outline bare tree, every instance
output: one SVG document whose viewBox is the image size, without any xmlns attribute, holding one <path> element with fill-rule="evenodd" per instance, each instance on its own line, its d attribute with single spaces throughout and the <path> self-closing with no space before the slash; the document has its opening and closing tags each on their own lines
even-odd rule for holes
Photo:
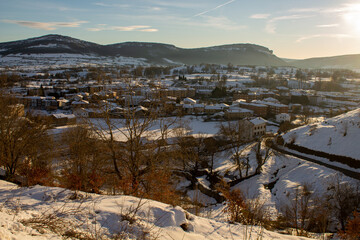
<svg viewBox="0 0 360 240">
<path fill-rule="evenodd" d="M 106 166 L 103 156 L 100 142 L 95 137 L 94 133 L 88 128 L 84 126 L 78 126 L 68 130 L 62 135 L 62 140 L 65 146 L 67 146 L 67 154 L 62 173 L 63 176 L 62 181 L 67 188 L 98 193 L 100 188 L 104 182 L 104 173 Z"/>
<path fill-rule="evenodd" d="M 225 124 L 221 124 L 220 126 L 219 133 L 227 138 L 231 143 L 231 148 L 233 155 L 232 154 L 232 159 L 236 165 L 239 172 L 240 179 L 244 178 L 242 172 L 244 168 L 249 168 L 248 161 L 248 159 L 242 157 L 242 152 L 246 149 L 243 145 L 249 140 L 250 130 L 250 128 L 246 125 L 245 121 L 239 120 L 241 121 L 237 121 L 231 122 L 229 121 Z"/>
<path fill-rule="evenodd" d="M 313 210 L 313 215 L 310 219 L 309 225 L 310 231 L 314 232 L 318 232 L 322 234 L 323 234 L 322 239 L 325 239 L 325 234 L 328 229 L 330 223 L 332 207 L 324 196 L 319 196 L 321 197 L 315 197 L 313 201 L 314 205 Z"/>
<path fill-rule="evenodd" d="M 156 104 L 148 106 L 145 108 L 136 104 L 133 96 L 130 96 L 123 109 L 122 118 L 115 119 L 111 117 L 111 109 L 112 107 L 110 103 L 105 103 L 102 108 L 103 118 L 98 121 L 88 121 L 91 125 L 98 137 L 104 144 L 104 150 L 108 159 L 111 163 L 114 174 L 117 176 L 117 186 L 123 192 L 127 194 L 139 195 L 148 194 L 157 187 L 155 184 L 149 185 L 149 180 L 154 181 L 149 176 L 156 172 L 167 175 L 168 167 L 167 160 L 168 152 L 164 150 L 167 143 L 167 137 L 171 124 L 173 124 L 171 120 L 167 121 L 162 119 L 158 119 L 158 109 Z M 160 124 L 160 131 L 153 131 L 152 127 L 158 123 Z M 132 86 L 128 85 L 128 92 L 133 92 Z"/>
<path fill-rule="evenodd" d="M 305 233 L 304 231 L 309 229 L 309 224 L 313 213 L 314 205 L 312 197 L 313 192 L 311 184 L 305 183 L 297 186 L 292 194 L 288 194 L 289 203 L 285 205 L 284 214 L 285 218 L 290 222 L 292 227 L 296 228 L 297 235 L 304 235 Z"/>
<path fill-rule="evenodd" d="M 192 140 L 192 136 L 188 135 L 191 130 L 190 126 L 188 121 L 183 121 L 181 118 L 177 125 L 174 129 L 174 134 L 176 139 L 175 143 L 176 145 L 175 161 L 181 163 L 182 170 L 184 171 L 188 170 L 191 163 L 192 158 L 194 157 L 194 152 L 192 148 L 191 150 L 192 144 L 191 145 Z"/>
<path fill-rule="evenodd" d="M 345 227 L 347 219 L 353 211 L 360 207 L 360 186 L 358 185 L 353 186 L 346 182 L 342 182 L 339 176 L 337 176 L 334 181 L 330 185 L 329 190 L 327 194 L 327 199 L 331 205 L 331 207 L 336 218 L 341 227 L 342 230 L 345 230 Z"/>
<path fill-rule="evenodd" d="M 150 128 L 153 124 L 154 118 L 153 114 L 140 116 L 139 108 L 127 106 L 124 111 L 124 119 L 119 120 L 110 118 L 108 106 L 105 110 L 105 123 L 102 127 L 100 123 L 99 125 L 94 127 L 98 137 L 104 141 L 105 145 L 108 149 L 110 157 L 111 158 L 115 173 L 120 181 L 126 180 L 125 181 L 130 183 L 127 190 L 129 194 L 136 192 L 139 186 L 141 176 L 142 176 L 152 164 L 151 159 L 145 155 L 150 152 L 144 150 L 147 148 L 146 138 L 149 133 Z M 116 137 L 121 138 L 121 140 L 117 140 Z"/>
<path fill-rule="evenodd" d="M 306 125 L 310 123 L 311 112 L 309 108 L 310 107 L 304 107 L 301 115 L 299 115 L 299 117 L 303 124 Z"/>
<path fill-rule="evenodd" d="M 10 180 L 14 180 L 18 169 L 24 162 L 24 160 L 28 160 L 28 163 L 36 164 L 34 162 L 41 163 L 37 160 L 43 159 L 42 156 L 48 152 L 46 151 L 51 151 L 51 140 L 47 133 L 49 126 L 48 122 L 44 119 L 32 117 L 30 113 L 23 117 L 23 106 L 17 105 L 15 101 L 9 97 L 3 95 L 0 99 L 0 165 L 5 167 L 6 173 L 6 178 Z M 48 146 L 48 148 L 44 148 L 44 146 Z"/>
<path fill-rule="evenodd" d="M 208 163 L 210 170 L 210 175 L 213 174 L 214 164 L 214 160 L 219 150 L 219 143 L 212 137 L 210 138 L 204 139 L 205 148 L 204 150 L 207 155 L 208 159 Z"/>
<path fill-rule="evenodd" d="M 268 147 L 267 141 L 271 141 L 271 138 L 259 138 L 258 142 L 256 143 L 255 148 L 257 164 L 256 171 L 255 169 L 256 174 L 260 174 L 262 170 L 262 167 L 269 158 L 270 157 L 272 156 L 273 152 L 269 146 Z"/>
</svg>

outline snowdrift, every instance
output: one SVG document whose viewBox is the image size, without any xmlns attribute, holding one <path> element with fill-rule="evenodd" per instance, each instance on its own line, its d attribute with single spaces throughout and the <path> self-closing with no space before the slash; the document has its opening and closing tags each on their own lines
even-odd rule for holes
<svg viewBox="0 0 360 240">
<path fill-rule="evenodd" d="M 305 239 L 307 238 L 283 235 L 265 230 L 260 228 L 227 223 L 227 222 L 198 217 L 191 214 L 179 207 L 175 207 L 155 201 L 126 196 L 108 196 L 79 192 L 75 192 L 61 188 L 37 186 L 29 188 L 20 188 L 13 184 L 0 180 L 0 239 L 63 239 L 60 235 L 71 237 L 88 237 L 88 239 L 106 239 L 116 236 L 128 239 L 149 239 L 153 238 L 164 239 L 259 239 L 261 235 L 263 239 Z"/>
</svg>

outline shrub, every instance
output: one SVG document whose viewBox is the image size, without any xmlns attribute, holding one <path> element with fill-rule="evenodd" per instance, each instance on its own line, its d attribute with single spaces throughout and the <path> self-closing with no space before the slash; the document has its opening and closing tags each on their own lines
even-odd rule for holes
<svg viewBox="0 0 360 240">
<path fill-rule="evenodd" d="M 339 234 L 341 239 L 346 240 L 360 239 L 360 212 L 356 211 L 354 211 L 353 214 L 353 218 L 348 220 L 346 224 L 345 231 L 340 231 Z"/>
</svg>

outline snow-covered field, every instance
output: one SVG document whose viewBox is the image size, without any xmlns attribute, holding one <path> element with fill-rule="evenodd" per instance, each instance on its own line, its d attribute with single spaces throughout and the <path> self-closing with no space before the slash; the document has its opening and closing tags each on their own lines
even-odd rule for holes
<svg viewBox="0 0 360 240">
<path fill-rule="evenodd" d="M 78 192 L 77 198 L 74 198 L 74 192 L 62 188 L 35 186 L 30 188 L 20 188 L 13 184 L 0 180 L 0 239 L 4 240 L 53 239 L 64 239 L 61 234 L 68 237 L 81 236 L 85 239 L 105 239 L 109 237 L 118 236 L 129 239 L 138 239 L 144 236 L 160 239 L 257 239 L 305 239 L 307 238 L 283 235 L 255 227 L 245 226 L 238 224 L 230 224 L 226 222 L 199 217 L 191 214 L 179 207 L 175 207 L 154 201 L 127 196 L 107 196 Z"/>
<path fill-rule="evenodd" d="M 351 157 L 360 161 L 360 149 L 359 145 L 360 127 L 360 109 L 359 109 L 328 119 L 326 119 L 321 122 L 300 127 L 290 131 L 283 136 L 284 140 L 288 143 L 294 140 L 294 144 L 315 150 L 338 155 Z"/>
<path fill-rule="evenodd" d="M 217 135 L 219 131 L 219 127 L 222 122 L 216 121 L 204 121 L 203 117 L 199 116 L 185 116 L 181 118 L 167 117 L 169 118 L 161 118 L 152 122 L 147 130 L 144 134 L 144 137 L 151 139 L 158 139 L 161 137 L 161 133 L 160 128 L 166 124 L 170 128 L 166 137 L 171 138 L 176 137 L 177 134 L 176 129 L 182 128 L 187 135 L 196 137 L 200 136 L 205 137 L 211 137 Z M 127 141 L 127 131 L 124 125 L 124 119 L 112 119 L 113 129 L 112 127 L 114 136 L 117 141 Z M 105 120 L 98 118 L 100 119 L 90 119 L 93 126 L 106 132 L 107 128 Z M 278 127 L 269 125 L 267 128 L 267 132 L 277 133 Z"/>
<path fill-rule="evenodd" d="M 160 126 L 167 124 L 169 130 L 167 136 L 169 138 L 176 137 L 177 133 L 176 130 L 182 127 L 184 134 L 195 136 L 195 137 L 200 135 L 209 137 L 213 136 L 217 134 L 219 130 L 219 122 L 204 122 L 202 117 L 188 116 L 180 118 L 164 118 L 157 120 L 153 121 L 149 126 L 143 136 L 149 139 L 159 139 L 161 136 Z M 124 125 L 124 119 L 112 119 L 114 138 L 118 141 L 127 141 L 128 132 Z M 92 124 L 95 128 L 103 130 L 104 134 L 106 132 L 107 128 L 105 120 L 101 119 L 91 119 Z"/>
</svg>

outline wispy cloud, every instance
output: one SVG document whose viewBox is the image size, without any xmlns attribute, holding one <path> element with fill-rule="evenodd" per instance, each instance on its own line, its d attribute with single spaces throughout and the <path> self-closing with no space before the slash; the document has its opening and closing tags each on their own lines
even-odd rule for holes
<svg viewBox="0 0 360 240">
<path fill-rule="evenodd" d="M 163 8 L 157 7 L 149 7 L 151 8 L 147 8 L 151 11 L 159 11 L 163 10 Z"/>
<path fill-rule="evenodd" d="M 157 32 L 160 30 L 153 28 L 149 28 L 147 29 L 141 29 L 138 31 L 145 32 Z"/>
<path fill-rule="evenodd" d="M 316 27 L 321 28 L 330 28 L 337 27 L 340 25 L 338 24 L 324 24 L 320 25 L 316 25 Z"/>
<path fill-rule="evenodd" d="M 270 14 L 254 14 L 249 17 L 252 19 L 266 19 L 270 17 Z"/>
<path fill-rule="evenodd" d="M 96 2 L 92 4 L 94 5 L 106 8 L 110 8 L 125 9 L 129 9 L 133 7 L 134 8 L 143 10 L 153 12 L 157 12 L 163 10 L 164 8 L 157 6 L 137 6 L 135 7 L 129 4 L 124 4 L 110 3 L 100 2 Z"/>
<path fill-rule="evenodd" d="M 135 31 L 139 30 L 146 29 L 150 28 L 152 26 L 140 25 L 134 25 L 132 26 L 117 26 L 111 27 L 112 30 L 125 31 Z"/>
<path fill-rule="evenodd" d="M 237 0 L 231 0 L 229 1 L 224 3 L 217 6 L 213 8 L 202 12 L 194 15 L 193 17 L 197 17 L 205 14 L 220 8 L 225 6 L 236 1 Z"/>
<path fill-rule="evenodd" d="M 272 33 L 272 34 L 276 33 L 277 24 L 279 21 L 290 20 L 294 20 L 308 18 L 313 16 L 309 15 L 305 15 L 298 14 L 294 15 L 290 15 L 275 17 L 268 20 L 266 24 L 265 29 L 268 33 Z"/>
<path fill-rule="evenodd" d="M 103 2 L 96 2 L 92 4 L 98 6 L 102 7 L 115 8 L 113 7 L 122 8 L 128 8 L 131 6 L 128 4 L 111 4 Z"/>
<path fill-rule="evenodd" d="M 159 30 L 150 26 L 144 25 L 134 25 L 130 26 L 113 26 L 103 27 L 89 28 L 86 30 L 95 32 L 102 31 L 110 30 L 117 31 L 131 31 L 150 32 L 155 32 L 159 31 Z"/>
<path fill-rule="evenodd" d="M 340 15 L 349 13 L 350 12 L 359 12 L 360 8 L 360 4 L 358 3 L 348 3 L 346 4 L 342 4 L 335 8 L 297 8 L 289 9 L 288 12 L 293 13 L 312 13 L 327 14 L 331 13 L 336 14 L 340 14 Z"/>
<path fill-rule="evenodd" d="M 265 28 L 266 32 L 274 34 L 276 32 L 278 23 L 281 21 L 302 19 L 306 18 L 315 17 L 315 14 L 320 15 L 327 18 L 331 17 L 332 22 L 335 19 L 342 18 L 346 20 L 351 24 L 357 20 L 360 13 L 360 3 L 348 3 L 346 4 L 341 4 L 336 7 L 325 7 L 303 8 L 292 8 L 282 12 L 278 12 L 277 15 L 283 14 L 283 16 L 279 16 L 270 18 L 261 14 L 255 14 L 250 16 L 250 18 L 259 19 L 268 19 Z M 313 27 L 320 28 L 332 28 L 339 27 L 341 23 L 327 24 L 318 24 L 314 23 Z M 307 37 L 316 38 L 320 37 L 325 35 L 316 34 L 318 35 L 312 35 L 304 38 L 300 38 L 300 41 L 306 40 Z M 325 36 L 340 37 L 346 37 L 341 34 L 328 34 Z"/>
<path fill-rule="evenodd" d="M 341 39 L 350 38 L 354 38 L 354 36 L 346 34 L 316 34 L 312 35 L 304 36 L 296 40 L 297 43 L 300 43 L 304 41 L 316 38 L 336 38 Z"/>
<path fill-rule="evenodd" d="M 157 0 L 148 0 L 148 2 L 154 5 L 160 6 L 162 7 L 177 8 L 181 8 L 192 9 L 201 7 L 204 5 L 199 1 L 200 2 L 194 1 L 188 1 L 190 2 L 184 1 L 175 1 Z"/>
<path fill-rule="evenodd" d="M 232 21 L 228 18 L 224 16 L 217 17 L 204 15 L 200 17 L 202 21 L 195 22 L 189 20 L 187 21 L 188 25 L 193 26 L 216 28 L 223 30 L 235 30 L 244 29 L 248 26 L 242 25 L 240 25 Z"/>
<path fill-rule="evenodd" d="M 96 32 L 105 30 L 101 28 L 87 28 L 88 31 Z"/>
<path fill-rule="evenodd" d="M 86 23 L 88 22 L 86 21 L 64 22 L 37 22 L 33 21 L 13 20 L 5 19 L 1 21 L 3 22 L 10 23 L 31 28 L 37 29 L 50 30 L 56 30 L 57 28 L 70 27 L 79 27 L 81 24 Z"/>
<path fill-rule="evenodd" d="M 321 9 L 319 8 L 291 8 L 293 9 L 289 9 L 288 12 L 297 13 L 308 13 L 321 11 Z"/>
</svg>

